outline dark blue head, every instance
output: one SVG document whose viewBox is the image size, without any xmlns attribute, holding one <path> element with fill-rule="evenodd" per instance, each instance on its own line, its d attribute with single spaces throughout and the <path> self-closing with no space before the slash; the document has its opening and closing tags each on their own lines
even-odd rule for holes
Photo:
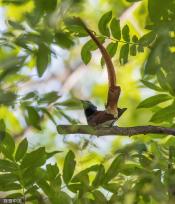
<svg viewBox="0 0 175 204">
<path fill-rule="evenodd" d="M 81 101 L 83 105 L 84 110 L 86 117 L 89 117 L 90 116 L 97 111 L 97 107 L 89 101 L 85 101 L 81 100 Z"/>
</svg>

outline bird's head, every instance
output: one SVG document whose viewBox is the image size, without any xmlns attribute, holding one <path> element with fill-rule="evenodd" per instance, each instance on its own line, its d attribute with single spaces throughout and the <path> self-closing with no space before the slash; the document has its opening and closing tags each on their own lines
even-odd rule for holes
<svg viewBox="0 0 175 204">
<path fill-rule="evenodd" d="M 81 100 L 81 101 L 83 105 L 84 110 L 88 109 L 97 110 L 97 107 L 89 101 L 83 100 Z"/>
<path fill-rule="evenodd" d="M 82 102 L 86 117 L 88 117 L 92 115 L 93 113 L 97 111 L 97 107 L 89 101 L 83 100 L 80 101 Z"/>
</svg>

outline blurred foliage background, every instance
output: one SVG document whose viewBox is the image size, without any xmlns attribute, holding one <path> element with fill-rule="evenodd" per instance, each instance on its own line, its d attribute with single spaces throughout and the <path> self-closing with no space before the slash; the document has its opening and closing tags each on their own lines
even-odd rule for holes
<svg viewBox="0 0 175 204">
<path fill-rule="evenodd" d="M 4 159 L 10 162 L 14 161 L 15 146 L 10 153 L 6 153 L 3 146 L 10 144 L 8 140 L 14 140 L 17 146 L 23 140 L 21 149 L 26 149 L 15 163 L 20 168 L 35 169 L 37 176 L 43 174 L 39 171 L 44 171 L 40 166 L 44 165 L 47 157 L 47 163 L 57 163 L 60 168 L 61 176 L 63 168 L 64 183 L 54 184 L 49 180 L 51 188 L 55 189 L 54 185 L 61 185 L 60 190 L 53 193 L 59 194 L 61 188 L 64 192 L 59 199 L 46 189 L 47 184 L 31 181 L 30 185 L 38 187 L 32 191 L 22 179 L 16 183 L 23 183 L 23 193 L 28 199 L 27 203 L 108 203 L 112 204 L 157 203 L 174 203 L 175 186 L 174 175 L 174 140 L 172 136 L 151 135 L 127 137 L 112 136 L 102 137 L 79 135 L 58 135 L 55 125 L 62 124 L 82 124 L 87 123 L 79 99 L 92 100 L 100 109 L 104 108 L 107 92 L 107 75 L 105 66 L 101 66 L 101 54 L 97 49 L 91 53 L 92 49 L 85 45 L 90 38 L 71 20 L 73 16 L 80 16 L 97 35 L 105 39 L 105 46 L 112 42 L 117 43 L 117 48 L 112 55 L 116 70 L 118 82 L 122 89 L 119 107 L 127 107 L 127 111 L 117 123 L 120 126 L 128 126 L 156 124 L 174 128 L 175 105 L 174 101 L 175 91 L 174 59 L 175 29 L 174 23 L 175 15 L 175 0 L 164 0 L 112 0 L 108 1 L 100 0 L 16 0 L 0 0 L 0 116 L 1 122 L 0 127 L 2 132 L 6 129 L 11 136 L 3 142 L 3 134 L 2 134 L 0 171 L 2 170 L 0 177 L 0 196 L 4 197 L 15 191 L 17 197 L 21 196 L 21 189 L 15 189 L 4 184 L 12 178 L 8 175 L 5 181 L 4 171 L 13 171 L 3 166 Z M 76 187 L 71 191 L 71 187 L 67 186 L 69 181 L 64 174 L 69 170 L 69 165 L 74 167 L 74 153 L 76 162 L 75 172 L 77 173 L 95 164 L 104 164 L 93 171 L 97 172 L 107 168 L 107 180 L 95 185 L 93 189 L 88 188 L 81 192 L 86 182 L 84 177 L 78 180 L 82 185 Z M 115 36 L 115 27 L 111 26 L 110 31 L 113 36 L 108 36 L 107 27 L 109 23 L 102 20 L 102 28 L 98 32 L 101 16 L 108 15 L 111 10 L 114 19 L 120 19 L 120 37 Z M 45 159 L 35 166 L 31 166 L 32 159 L 25 156 L 27 150 L 25 137 L 29 143 L 28 151 L 33 153 L 32 157 L 45 155 Z M 109 166 L 117 154 L 118 161 L 110 168 L 118 169 L 116 175 L 109 176 Z M 24 178 L 31 177 L 31 173 L 25 175 L 23 171 L 18 169 Z M 121 160 L 128 160 L 120 169 Z M 91 62 L 87 58 L 87 54 L 92 53 Z M 63 151 L 54 156 L 53 150 Z M 91 181 L 95 175 L 89 175 L 90 169 L 87 173 Z M 54 165 L 47 168 L 47 174 L 52 167 L 56 171 Z M 27 158 L 20 162 L 21 157 Z M 111 183 L 107 186 L 108 178 Z M 52 153 L 49 157 L 47 151 Z M 42 176 L 41 181 L 46 178 Z M 39 192 L 34 196 L 34 192 Z M 85 54 L 82 53 L 83 47 Z"/>
</svg>

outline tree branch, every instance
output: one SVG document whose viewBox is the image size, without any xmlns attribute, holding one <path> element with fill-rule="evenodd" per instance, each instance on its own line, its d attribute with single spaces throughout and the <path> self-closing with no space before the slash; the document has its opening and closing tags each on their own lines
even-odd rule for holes
<svg viewBox="0 0 175 204">
<path fill-rule="evenodd" d="M 174 135 L 175 137 L 175 129 L 171 128 L 162 127 L 158 126 L 144 126 L 126 127 L 118 127 L 116 126 L 107 128 L 93 127 L 86 125 L 58 125 L 57 128 L 58 133 L 61 134 L 86 134 L 100 136 L 121 135 L 119 136 L 131 136 L 141 134 L 159 134 Z"/>
</svg>

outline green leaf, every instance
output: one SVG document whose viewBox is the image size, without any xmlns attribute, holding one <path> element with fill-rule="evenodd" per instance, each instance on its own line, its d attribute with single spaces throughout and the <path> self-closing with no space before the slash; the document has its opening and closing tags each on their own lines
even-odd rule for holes
<svg viewBox="0 0 175 204">
<path fill-rule="evenodd" d="M 4 184 L 4 185 L 8 183 L 12 183 L 19 180 L 18 179 L 18 178 L 15 174 L 11 173 L 3 173 L 5 174 L 1 174 L 0 177 L 0 186 Z"/>
<path fill-rule="evenodd" d="M 2 152 L 8 159 L 13 160 L 13 155 L 15 148 L 15 143 L 13 138 L 10 134 L 6 133 L 5 134 L 5 135 L 0 145 L 0 149 Z"/>
<path fill-rule="evenodd" d="M 158 50 L 158 48 L 153 48 L 148 57 L 147 61 L 145 65 L 144 73 L 145 75 L 148 74 L 152 75 L 156 74 L 156 73 L 160 66 L 157 60 Z"/>
<path fill-rule="evenodd" d="M 125 0 L 132 3 L 133 2 L 138 2 L 143 0 Z"/>
<path fill-rule="evenodd" d="M 116 53 L 118 46 L 118 42 L 114 43 L 107 44 L 109 45 L 106 47 L 106 49 L 108 52 L 111 58 L 114 57 L 114 56 Z M 102 56 L 101 61 L 101 65 L 103 66 L 105 62 Z"/>
<path fill-rule="evenodd" d="M 142 45 L 138 45 L 138 50 L 137 48 L 138 52 L 144 52 L 144 47 Z"/>
<path fill-rule="evenodd" d="M 50 92 L 45 94 L 40 98 L 38 102 L 39 104 L 48 103 L 49 104 L 54 102 L 57 101 L 58 98 L 60 98 L 60 95 L 59 97 L 58 92 L 54 91 Z"/>
<path fill-rule="evenodd" d="M 53 116 L 53 114 L 49 112 L 50 111 L 45 108 L 40 108 L 41 111 L 48 116 L 48 118 L 52 121 L 54 125 L 57 125 L 57 123 Z"/>
<path fill-rule="evenodd" d="M 134 43 L 138 43 L 138 38 L 135 34 L 132 38 L 132 40 Z"/>
<path fill-rule="evenodd" d="M 122 34 L 123 38 L 126 42 L 130 42 L 130 38 L 129 33 L 130 31 L 128 25 L 125 25 L 122 30 Z"/>
<path fill-rule="evenodd" d="M 8 20 L 9 25 L 13 27 L 14 29 L 19 30 L 23 30 L 21 31 L 25 30 L 23 26 L 20 24 L 14 21 Z"/>
<path fill-rule="evenodd" d="M 121 33 L 120 24 L 120 20 L 118 20 L 115 18 L 113 18 L 110 25 L 111 32 L 113 37 L 119 40 L 121 39 Z"/>
<path fill-rule="evenodd" d="M 49 158 L 54 156 L 55 154 L 62 153 L 62 151 L 54 151 L 50 152 L 45 152 L 46 154 L 47 159 L 49 159 Z"/>
<path fill-rule="evenodd" d="M 93 181 L 92 185 L 95 187 L 99 187 L 98 186 L 103 184 L 103 181 L 105 177 L 105 170 L 103 165 L 101 165 L 100 164 L 99 169 L 96 175 L 96 176 Z"/>
<path fill-rule="evenodd" d="M 17 170 L 17 168 L 15 164 L 10 161 L 6 160 L 0 159 L 0 171 L 2 172 L 6 171 L 7 172 L 12 172 L 16 170 Z"/>
<path fill-rule="evenodd" d="M 12 177 L 8 175 L 5 176 L 9 176 L 9 179 L 11 179 L 11 182 L 9 181 L 10 182 L 4 181 L 4 178 L 1 178 L 1 175 L 0 178 L 1 179 L 3 179 L 1 181 L 5 183 L 1 184 L 0 185 L 0 191 L 3 192 L 11 191 L 16 190 L 22 190 L 21 187 L 22 186 L 18 183 L 14 183 Z"/>
<path fill-rule="evenodd" d="M 71 151 L 69 151 L 65 158 L 64 162 L 63 173 L 63 178 L 65 183 L 68 184 L 72 177 L 74 173 L 76 163 L 75 160 L 75 156 L 73 152 Z"/>
<path fill-rule="evenodd" d="M 66 193 L 62 191 L 60 191 L 58 195 L 57 204 L 72 204 L 72 200 L 70 196 Z"/>
<path fill-rule="evenodd" d="M 72 47 L 74 44 L 74 43 L 71 37 L 68 33 L 58 32 L 55 34 L 55 39 L 57 44 L 62 48 L 68 49 Z"/>
<path fill-rule="evenodd" d="M 35 107 L 31 106 L 27 106 L 26 108 L 27 112 L 27 115 L 25 119 L 26 119 L 27 124 L 32 126 L 40 130 L 41 130 L 41 128 L 39 124 L 40 123 L 40 119 L 41 119 L 37 109 Z"/>
<path fill-rule="evenodd" d="M 2 2 L 7 4 L 11 4 L 20 5 L 26 3 L 26 0 L 3 0 Z"/>
<path fill-rule="evenodd" d="M 84 45 L 81 50 L 81 57 L 83 61 L 86 65 L 90 62 L 91 58 L 91 51 L 93 51 L 97 49 L 98 49 L 98 47 L 92 39 L 88 41 L 84 44 Z M 100 37 L 101 38 L 98 38 L 101 43 L 103 43 L 105 39 Z"/>
<path fill-rule="evenodd" d="M 108 52 L 111 57 L 111 58 L 115 55 L 117 50 L 118 44 L 117 42 L 113 43 L 109 43 L 106 49 L 107 49 Z"/>
<path fill-rule="evenodd" d="M 100 18 L 98 25 L 98 28 L 101 33 L 102 34 L 109 37 L 110 36 L 110 32 L 108 27 L 108 23 L 109 23 L 112 17 L 112 11 L 110 11 L 106 13 Z"/>
<path fill-rule="evenodd" d="M 143 171 L 139 164 L 129 163 L 127 164 L 125 164 L 121 171 L 121 173 L 127 176 L 135 176 L 136 175 L 137 176 L 143 173 Z"/>
<path fill-rule="evenodd" d="M 136 47 L 136 45 L 134 44 L 130 46 L 130 55 L 132 56 L 136 56 L 137 52 Z"/>
<path fill-rule="evenodd" d="M 46 12 L 53 12 L 56 8 L 57 4 L 57 0 L 50 0 L 52 1 L 45 0 L 40 1 L 42 2 L 42 6 Z"/>
<path fill-rule="evenodd" d="M 151 165 L 153 161 L 153 160 L 144 155 L 139 155 L 139 161 L 142 167 L 143 166 L 145 168 L 149 168 Z"/>
<path fill-rule="evenodd" d="M 83 61 L 86 65 L 90 62 L 92 56 L 91 55 L 90 51 L 88 50 L 84 50 L 86 49 L 82 48 L 81 53 L 81 57 Z"/>
<path fill-rule="evenodd" d="M 116 200 L 119 200 L 120 199 L 120 195 L 119 197 L 118 193 L 114 193 L 116 194 L 112 194 L 110 200 L 107 202 L 110 204 L 116 204 Z"/>
<path fill-rule="evenodd" d="M 143 80 L 140 81 L 147 87 L 156 91 L 163 91 L 163 89 L 161 89 L 161 88 L 157 86 L 153 83 Z"/>
<path fill-rule="evenodd" d="M 107 171 L 104 179 L 104 182 L 107 183 L 115 177 L 116 177 L 118 173 L 119 173 L 121 168 L 124 163 L 124 156 L 121 154 L 119 155 L 115 158 L 110 166 Z"/>
<path fill-rule="evenodd" d="M 70 184 L 68 185 L 68 189 L 74 193 L 78 193 L 77 192 L 82 190 L 83 189 L 83 185 L 79 183 L 77 184 Z"/>
<path fill-rule="evenodd" d="M 166 77 L 167 79 L 167 87 L 169 87 L 169 89 L 170 93 L 174 93 L 172 94 L 175 95 L 175 89 L 174 76 L 174 72 L 169 72 L 171 73 L 168 73 Z"/>
<path fill-rule="evenodd" d="M 66 26 L 67 26 L 68 29 L 71 33 L 75 33 L 75 35 L 81 37 L 85 37 L 89 35 L 85 30 L 82 25 L 82 22 L 78 20 L 80 19 L 74 18 L 67 18 L 64 20 Z"/>
<path fill-rule="evenodd" d="M 169 86 L 168 85 L 167 80 L 162 70 L 160 69 L 157 73 L 157 79 L 159 83 L 159 85 L 160 85 L 162 89 L 167 90 L 169 90 Z"/>
<path fill-rule="evenodd" d="M 154 106 L 158 104 L 166 101 L 172 99 L 171 97 L 165 94 L 158 94 L 158 95 L 150 97 L 146 99 L 139 104 L 137 108 L 149 108 Z"/>
<path fill-rule="evenodd" d="M 106 204 L 107 203 L 107 199 L 106 198 L 103 194 L 103 192 L 102 194 L 99 190 L 95 190 L 93 193 L 93 194 L 95 198 L 95 202 L 101 204 Z"/>
<path fill-rule="evenodd" d="M 5 123 L 3 119 L 0 119 L 0 145 L 1 143 L 4 138 L 6 134 L 6 127 Z"/>
<path fill-rule="evenodd" d="M 47 68 L 48 64 L 49 64 L 50 54 L 50 50 L 44 43 L 40 43 L 42 44 L 39 44 L 38 50 L 36 56 L 36 63 L 38 75 L 39 77 L 43 77 L 42 76 Z"/>
<path fill-rule="evenodd" d="M 24 157 L 27 151 L 28 146 L 28 142 L 26 138 L 25 139 L 24 138 L 18 146 L 15 156 L 15 160 L 18 161 Z"/>
<path fill-rule="evenodd" d="M 5 197 L 7 198 L 11 198 L 9 199 L 14 198 L 21 199 L 22 200 L 23 196 L 23 194 L 19 193 L 13 193 L 11 194 L 7 194 L 9 195 Z M 22 202 L 22 201 L 21 201 L 21 202 Z"/>
<path fill-rule="evenodd" d="M 88 177 L 88 173 L 91 172 L 97 172 L 99 169 L 99 165 L 95 164 L 96 165 L 93 165 L 79 172 L 79 173 L 74 176 L 71 182 L 76 183 L 82 181 L 86 183 L 87 181 L 87 185 L 89 181 Z"/>
<path fill-rule="evenodd" d="M 37 184 L 42 190 L 45 194 L 46 195 L 47 195 L 49 199 L 52 203 L 56 204 L 56 200 L 54 194 L 53 189 L 51 189 L 50 185 L 47 183 L 49 182 L 47 182 L 43 179 L 41 179 L 37 181 Z"/>
<path fill-rule="evenodd" d="M 47 175 L 50 181 L 54 180 L 58 175 L 59 173 L 59 169 L 56 163 L 54 165 L 50 164 L 47 164 L 46 169 L 47 167 Z"/>
<path fill-rule="evenodd" d="M 173 119 L 175 116 L 175 105 L 173 104 L 174 105 L 167 106 L 167 107 L 160 110 L 155 113 L 152 117 L 150 121 L 152 122 L 159 123 L 164 121 L 168 121 Z"/>
<path fill-rule="evenodd" d="M 36 91 L 33 91 L 28 93 L 21 99 L 26 100 L 33 98 L 37 98 L 38 94 Z"/>
<path fill-rule="evenodd" d="M 58 102 L 54 105 L 63 106 L 65 106 L 73 108 L 75 108 L 79 109 L 82 105 L 81 101 L 74 98 L 69 98 L 71 99 L 68 99 L 62 102 Z"/>
<path fill-rule="evenodd" d="M 119 59 L 121 65 L 122 64 L 126 64 L 128 61 L 129 47 L 129 45 L 127 44 L 125 44 L 121 47 Z"/>
<path fill-rule="evenodd" d="M 29 167 L 35 168 L 41 166 L 46 162 L 47 158 L 47 156 L 45 152 L 45 148 L 43 147 L 42 147 L 38 148 L 38 149 L 26 154 L 23 159 L 21 163 L 21 167 L 24 168 L 31 168 Z"/>
<path fill-rule="evenodd" d="M 84 30 L 85 29 L 78 25 L 72 25 L 68 27 L 69 31 L 70 31 L 76 34 L 76 36 L 80 37 L 84 37 L 88 36 L 88 33 Z"/>
<path fill-rule="evenodd" d="M 13 104 L 15 101 L 17 97 L 18 96 L 14 93 L 9 91 L 10 92 L 3 92 L 1 89 L 0 91 L 0 103 L 1 105 L 5 105 L 9 106 Z"/>
<path fill-rule="evenodd" d="M 111 192 L 114 193 L 118 192 L 120 187 L 120 184 L 116 183 L 111 183 L 103 185 L 103 188 L 106 189 L 106 190 Z"/>
<path fill-rule="evenodd" d="M 148 46 L 153 42 L 156 37 L 156 33 L 153 31 L 150 32 L 144 35 L 139 39 L 139 43 L 143 46 Z"/>
<path fill-rule="evenodd" d="M 148 0 L 148 10 L 150 18 L 152 21 L 158 23 L 162 21 L 162 17 L 165 23 L 166 21 L 165 19 L 169 16 L 167 11 L 172 9 L 174 8 L 174 4 L 169 2 L 174 2 L 170 0 L 166 1 L 161 0 L 161 3 L 160 0 Z M 156 11 L 158 12 L 155 12 Z"/>
</svg>

